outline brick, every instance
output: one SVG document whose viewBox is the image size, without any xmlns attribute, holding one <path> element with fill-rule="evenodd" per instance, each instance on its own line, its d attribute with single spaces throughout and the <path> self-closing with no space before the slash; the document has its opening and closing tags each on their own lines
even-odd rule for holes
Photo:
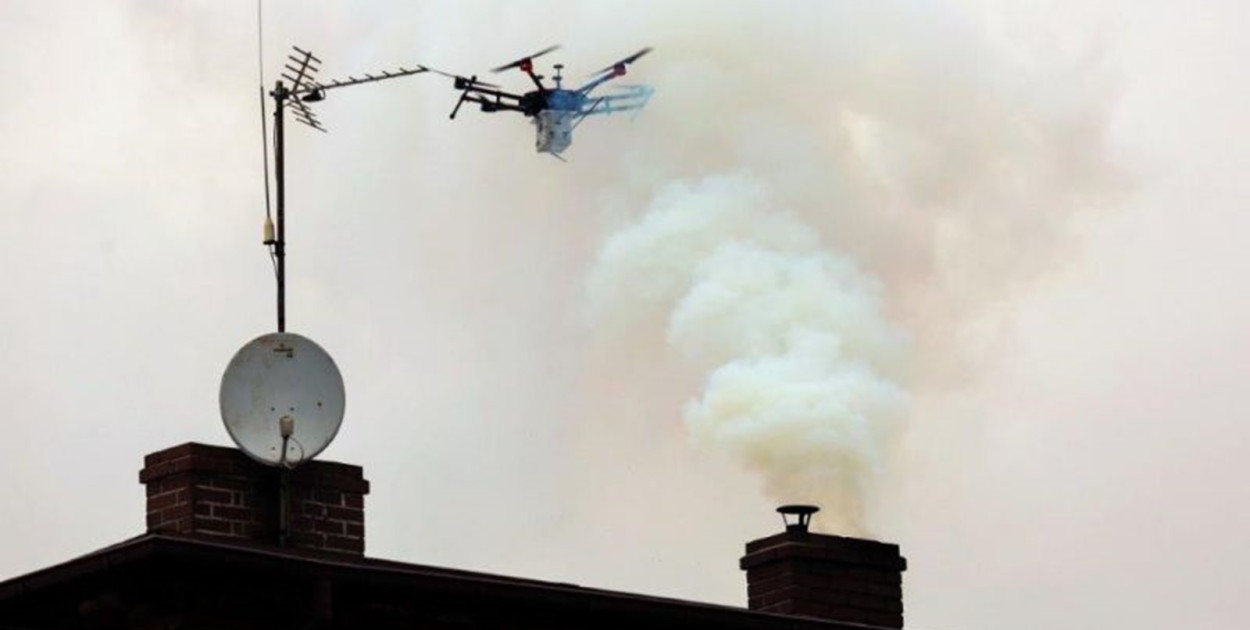
<svg viewBox="0 0 1250 630">
<path fill-rule="evenodd" d="M 193 506 L 189 503 L 182 503 L 161 510 L 162 519 L 168 521 L 192 516 L 192 510 Z"/>
<path fill-rule="evenodd" d="M 291 486 L 288 491 L 288 497 L 294 501 L 312 501 L 314 498 L 314 491 L 311 487 L 297 486 Z"/>
<path fill-rule="evenodd" d="M 162 465 L 167 467 L 167 470 L 171 473 L 178 473 L 191 471 L 193 467 L 193 459 L 189 456 L 185 456 L 162 463 Z"/>
<path fill-rule="evenodd" d="M 786 532 L 747 543 L 747 553 L 739 563 L 747 573 L 749 609 L 813 617 L 835 621 L 901 628 L 903 607 L 901 587 L 902 572 L 906 569 L 906 561 L 899 553 L 896 545 L 846 537 L 794 532 Z"/>
<path fill-rule="evenodd" d="M 146 455 L 144 459 L 144 463 L 146 467 L 150 467 L 162 463 L 189 456 L 197 443 L 185 443 Z"/>
<path fill-rule="evenodd" d="M 170 491 L 174 491 L 185 488 L 191 485 L 191 480 L 188 474 L 179 474 L 177 475 L 169 475 L 146 482 L 146 492 L 149 497 Z"/>
<path fill-rule="evenodd" d="M 314 492 L 313 496 L 316 502 L 322 503 L 328 506 L 341 506 L 343 502 L 343 495 L 341 492 L 317 489 Z"/>
<path fill-rule="evenodd" d="M 169 491 L 149 498 L 147 502 L 147 507 L 148 511 L 159 510 L 178 504 L 178 491 Z"/>
<path fill-rule="evenodd" d="M 221 533 L 228 534 L 232 533 L 231 522 L 222 520 L 212 519 L 198 518 L 194 520 L 195 532 Z"/>
<path fill-rule="evenodd" d="M 344 523 L 340 521 L 319 519 L 313 522 L 313 530 L 319 532 L 327 534 L 341 535 L 345 533 Z"/>
<path fill-rule="evenodd" d="M 139 481 L 144 484 L 149 483 L 155 480 L 161 479 L 171 474 L 172 468 L 169 462 L 159 463 L 146 467 L 139 472 Z"/>
<path fill-rule="evenodd" d="M 245 508 L 222 505 L 212 505 L 212 515 L 214 518 L 238 521 L 250 521 L 253 517 L 253 512 Z"/>
<path fill-rule="evenodd" d="M 236 537 L 267 543 L 277 542 L 280 503 L 278 470 L 258 464 L 235 449 L 194 443 L 187 443 L 150 454 L 139 474 L 147 500 L 146 520 L 150 531 L 173 531 Z M 312 461 L 290 472 L 287 498 L 292 544 L 308 549 L 325 549 L 328 539 L 335 545 L 334 551 L 345 553 L 362 553 L 364 542 L 364 495 L 370 487 L 360 467 L 333 462 Z"/>
<path fill-rule="evenodd" d="M 302 466 L 292 474 L 292 480 L 294 484 L 326 489 L 364 494 L 369 492 L 369 482 L 363 478 L 363 470 L 358 466 L 350 465 L 333 462 L 315 461 Z"/>
<path fill-rule="evenodd" d="M 841 591 L 869 595 L 892 597 L 901 600 L 901 584 L 885 584 L 868 581 L 860 581 L 849 578 L 840 578 L 813 573 L 800 573 L 802 574 L 781 575 L 769 579 L 749 581 L 748 586 L 748 595 L 759 594 L 791 586 L 798 586 L 833 592 Z"/>
<path fill-rule="evenodd" d="M 252 490 L 255 485 L 254 482 L 242 477 L 215 477 L 207 481 L 208 486 L 214 488 L 239 492 L 247 492 Z"/>
<path fill-rule="evenodd" d="M 359 554 L 363 554 L 364 550 L 364 541 L 361 539 L 349 538 L 337 536 L 325 536 L 324 547 L 326 550 L 347 552 Z"/>
<path fill-rule="evenodd" d="M 771 603 L 786 600 L 817 603 L 824 605 L 859 608 L 883 612 L 902 613 L 902 602 L 900 597 L 881 596 L 836 590 L 809 588 L 800 586 L 791 586 L 753 595 L 758 599 Z"/>
<path fill-rule="evenodd" d="M 329 518 L 350 522 L 363 522 L 364 518 L 363 510 L 340 507 L 327 507 L 324 514 Z"/>
<path fill-rule="evenodd" d="M 201 486 L 196 486 L 197 501 L 230 505 L 234 504 L 234 492 Z"/>
<path fill-rule="evenodd" d="M 272 510 L 276 511 L 278 504 L 278 497 L 276 493 L 271 494 L 262 492 L 246 492 L 240 493 L 235 496 L 236 505 L 255 509 L 259 511 Z"/>
</svg>

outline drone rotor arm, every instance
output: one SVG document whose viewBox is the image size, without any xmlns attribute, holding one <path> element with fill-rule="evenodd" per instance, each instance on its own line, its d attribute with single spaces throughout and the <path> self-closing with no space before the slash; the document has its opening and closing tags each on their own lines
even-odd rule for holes
<svg viewBox="0 0 1250 630">
<path fill-rule="evenodd" d="M 464 100 L 480 105 L 485 112 L 492 113 L 499 111 L 511 111 L 524 112 L 523 108 L 517 105 L 496 100 L 490 100 L 483 98 L 471 96 L 467 96 Z"/>
<path fill-rule="evenodd" d="M 519 104 L 522 99 L 521 95 L 514 94 L 500 90 L 479 87 L 472 85 L 465 89 L 466 93 L 473 95 L 488 97 L 492 97 L 496 99 L 505 99 L 513 101 Z"/>
<path fill-rule="evenodd" d="M 593 115 L 606 115 L 626 111 L 637 111 L 645 107 L 654 92 L 651 88 L 644 86 L 631 86 L 627 92 L 607 95 L 596 98 L 588 109 L 583 112 L 579 117 L 585 117 Z"/>
<path fill-rule="evenodd" d="M 491 69 L 492 72 L 497 73 L 505 71 L 513 68 L 529 66 L 531 67 L 525 71 L 532 73 L 532 60 L 536 58 L 547 54 L 560 48 L 560 45 L 553 45 L 533 54 L 516 60 L 507 64 Z"/>
<path fill-rule="evenodd" d="M 462 89 L 466 86 L 474 87 L 499 88 L 499 85 L 478 80 L 476 75 L 467 77 L 459 74 L 452 73 L 429 67 L 425 67 L 426 71 L 435 73 L 450 78 L 454 80 L 458 89 Z"/>
<path fill-rule="evenodd" d="M 629 56 L 592 74 L 591 76 L 597 76 L 607 73 L 611 75 L 618 76 L 624 74 L 626 66 L 630 65 L 651 52 L 653 48 L 648 46 Z"/>
<path fill-rule="evenodd" d="M 604 83 L 605 83 L 617 77 L 614 73 L 609 73 L 598 76 L 578 89 L 576 90 L 584 95 L 588 94 L 596 88 Z"/>
</svg>

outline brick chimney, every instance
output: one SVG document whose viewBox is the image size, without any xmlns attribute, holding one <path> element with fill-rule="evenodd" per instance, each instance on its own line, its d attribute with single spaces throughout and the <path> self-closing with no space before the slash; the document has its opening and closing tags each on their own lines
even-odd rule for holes
<svg viewBox="0 0 1250 630">
<path fill-rule="evenodd" d="M 192 535 L 263 544 L 279 544 L 281 513 L 281 469 L 261 465 L 236 449 L 193 443 L 187 443 L 147 455 L 138 479 L 147 487 L 147 532 Z M 364 496 L 370 489 L 359 466 L 314 460 L 288 472 L 286 505 L 288 525 L 286 544 L 290 547 L 360 556 L 364 553 Z"/>
<path fill-rule="evenodd" d="M 903 628 L 902 572 L 906 570 L 906 560 L 901 556 L 897 545 L 856 538 L 811 533 L 807 529 L 807 519 L 817 509 L 809 506 L 785 506 L 777 510 L 785 515 L 807 514 L 796 523 L 787 523 L 787 531 L 747 543 L 745 556 L 741 558 L 740 567 L 747 572 L 749 606 L 751 610 L 805 616 L 891 628 Z"/>
</svg>

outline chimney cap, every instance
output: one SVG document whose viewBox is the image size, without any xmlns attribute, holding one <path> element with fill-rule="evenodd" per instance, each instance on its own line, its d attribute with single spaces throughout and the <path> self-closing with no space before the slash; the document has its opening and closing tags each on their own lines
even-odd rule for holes
<svg viewBox="0 0 1250 630">
<path fill-rule="evenodd" d="M 819 506 L 812 505 L 794 504 L 779 506 L 776 511 L 781 514 L 786 527 L 786 531 L 791 532 L 807 532 L 810 522 L 811 516 L 820 510 Z"/>
</svg>

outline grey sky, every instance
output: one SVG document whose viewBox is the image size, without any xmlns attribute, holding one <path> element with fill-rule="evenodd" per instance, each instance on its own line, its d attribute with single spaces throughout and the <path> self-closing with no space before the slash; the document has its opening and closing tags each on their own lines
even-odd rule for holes
<svg viewBox="0 0 1250 630">
<path fill-rule="evenodd" d="M 1250 432 L 1241 380 L 1250 370 L 1250 287 L 1244 280 L 1250 186 L 1243 3 L 1070 2 L 834 3 L 267 2 L 265 71 L 270 82 L 289 43 L 316 50 L 329 77 L 418 63 L 472 73 L 559 41 L 568 74 L 579 75 L 649 43 L 658 49 L 636 71 L 661 89 L 637 121 L 599 120 L 580 128 L 566 164 L 533 153 L 529 124 L 467 111 L 454 124 L 445 120 L 455 98 L 444 80 L 424 76 L 344 91 L 318 106 L 329 133 L 290 132 L 290 325 L 333 353 L 347 379 L 347 421 L 325 458 L 362 464 L 370 480 L 368 551 L 370 555 L 742 605 L 741 544 L 778 527 L 759 480 L 725 453 L 690 444 L 681 423 L 682 406 L 700 391 L 704 373 L 672 352 L 654 325 L 606 339 L 587 306 L 586 284 L 602 242 L 638 217 L 665 182 L 745 170 L 770 183 L 801 218 L 884 282 L 895 320 L 917 338 L 909 425 L 869 501 L 873 532 L 904 547 L 911 628 L 1231 628 L 1247 615 L 1250 502 L 1243 469 Z M 0 445 L 0 577 L 23 573 L 141 532 L 143 506 L 136 474 L 144 453 L 188 440 L 227 443 L 215 406 L 220 372 L 239 345 L 272 328 L 272 281 L 264 251 L 253 2 L 108 3 L 0 1 L 0 312 L 0 403 L 7 431 Z M 1037 143 L 1018 131 L 1021 120 L 1046 133 Z"/>
</svg>

